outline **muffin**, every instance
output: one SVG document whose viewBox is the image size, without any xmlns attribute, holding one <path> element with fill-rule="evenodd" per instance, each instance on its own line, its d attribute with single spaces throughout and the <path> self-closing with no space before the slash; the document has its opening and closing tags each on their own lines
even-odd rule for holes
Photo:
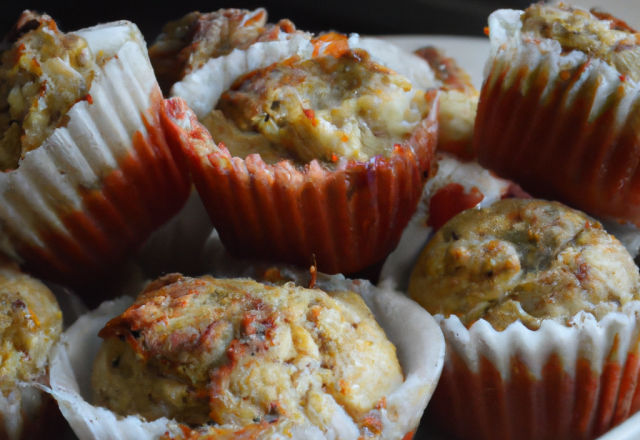
<svg viewBox="0 0 640 440">
<path fill-rule="evenodd" d="M 124 21 L 102 25 L 66 34 L 59 31 L 54 21 L 48 15 L 39 15 L 26 11 L 9 37 L 9 48 L 2 52 L 0 70 L 0 227 L 0 250 L 42 277 L 67 283 L 81 284 L 103 274 L 135 252 L 153 230 L 162 224 L 180 209 L 188 196 L 190 183 L 184 165 L 167 146 L 159 121 L 159 111 L 162 97 L 149 62 L 144 41 L 136 26 Z"/>
<path fill-rule="evenodd" d="M 168 100 L 164 107 L 163 122 L 172 142 L 183 147 L 196 187 L 225 246 L 236 257 L 267 259 L 306 266 L 315 254 L 320 271 L 331 273 L 353 273 L 383 260 L 396 245 L 419 200 L 423 182 L 429 171 L 437 133 L 437 117 L 435 93 L 414 89 L 407 79 L 375 62 L 361 49 L 349 49 L 347 37 L 329 33 L 313 41 L 317 51 L 310 59 L 296 56 L 240 77 L 232 88 L 222 94 L 215 108 L 204 116 L 193 114 L 181 100 Z"/>
<path fill-rule="evenodd" d="M 480 98 L 474 136 L 474 147 L 480 164 L 491 169 L 501 176 L 515 181 L 534 196 L 560 201 L 596 216 L 624 223 L 640 224 L 640 191 L 637 167 L 640 157 L 637 151 L 640 136 L 638 120 L 639 112 L 637 102 L 640 71 L 638 64 L 639 34 L 624 23 L 609 16 L 563 4 L 549 5 L 539 3 L 524 11 L 506 10 L 496 11 L 488 18 L 492 50 Z"/>
<path fill-rule="evenodd" d="M 192 12 L 178 20 L 167 23 L 154 43 L 149 49 L 150 59 L 162 90 L 168 94 L 173 85 L 195 70 L 201 69 L 209 60 L 225 56 L 236 50 L 246 51 L 252 44 L 285 40 L 297 34 L 295 27 L 289 20 L 282 20 L 277 24 L 267 23 L 266 9 L 260 8 L 253 11 L 236 9 L 223 9 L 209 13 Z"/>
<path fill-rule="evenodd" d="M 595 438 L 626 419 L 640 408 L 640 389 L 635 388 L 638 378 L 638 313 L 640 309 L 640 274 L 631 257 L 617 239 L 606 233 L 594 219 L 559 203 L 528 199 L 510 199 L 497 202 L 489 208 L 466 210 L 443 226 L 426 247 L 413 272 L 409 289 L 410 296 L 436 316 L 445 335 L 447 350 L 445 368 L 429 412 L 434 423 L 457 438 L 480 439 L 538 439 Z"/>
<path fill-rule="evenodd" d="M 430 177 L 425 186 L 417 209 L 403 233 L 397 248 L 387 257 L 380 273 L 379 282 L 404 291 L 408 288 L 410 276 L 414 266 L 430 237 L 448 221 L 456 215 L 465 210 L 474 208 L 487 207 L 501 199 L 515 197 L 525 198 L 530 197 L 511 182 L 498 177 L 474 162 L 461 160 L 458 156 L 440 152 L 436 154 Z"/>
<path fill-rule="evenodd" d="M 58 340 L 62 331 L 62 314 L 55 298 L 49 289 L 39 281 L 21 273 L 16 266 L 0 259 L 0 356 L 0 438 L 15 440 L 22 438 L 38 438 L 44 434 L 44 429 L 49 429 L 54 421 L 57 413 L 56 405 L 49 395 L 32 386 L 34 382 L 48 383 L 49 357 L 52 347 Z"/>
<path fill-rule="evenodd" d="M 445 55 L 444 51 L 433 46 L 427 46 L 415 51 L 416 55 L 426 60 L 434 73 L 436 82 L 442 92 L 440 98 L 439 119 L 438 150 L 450 153 L 467 160 L 473 159 L 475 155 L 473 149 L 473 133 L 478 103 L 479 93 L 472 84 L 469 74 L 460 67 L 454 59 Z"/>
<path fill-rule="evenodd" d="M 247 279 L 186 278 L 175 273 L 152 282 L 132 305 L 128 298 L 105 304 L 79 321 L 66 333 L 67 344 L 60 347 L 52 373 L 51 390 L 80 440 L 110 438 L 134 439 L 169 438 L 207 438 L 217 435 L 250 435 L 255 439 L 278 438 L 356 439 L 363 434 L 375 438 L 400 439 L 415 429 L 438 378 L 444 347 L 438 327 L 423 309 L 398 293 L 376 289 L 366 282 L 318 275 L 316 288 L 308 289 L 283 280 L 299 277 L 283 268 L 279 284 L 263 284 Z M 95 357 L 92 380 L 86 359 Z M 385 331 L 376 323 L 367 304 L 376 314 Z M 105 342 L 92 335 L 98 328 Z M 399 350 L 386 338 L 385 330 Z"/>
</svg>

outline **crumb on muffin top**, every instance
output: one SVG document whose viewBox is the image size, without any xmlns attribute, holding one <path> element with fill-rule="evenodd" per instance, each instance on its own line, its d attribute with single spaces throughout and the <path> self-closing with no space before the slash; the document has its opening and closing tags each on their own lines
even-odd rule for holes
<svg viewBox="0 0 640 440">
<path fill-rule="evenodd" d="M 343 158 L 364 161 L 381 154 L 387 155 L 393 151 L 394 145 L 406 141 L 429 112 L 429 106 L 423 91 L 414 89 L 406 78 L 372 61 L 368 53 L 359 49 L 345 50 L 317 56 L 307 60 L 301 60 L 295 57 L 251 73 L 239 79 L 231 89 L 223 94 L 216 108 L 201 121 L 216 142 L 223 142 L 234 156 L 245 158 L 248 154 L 259 153 L 264 161 L 272 164 L 287 158 L 298 164 L 305 164 L 315 159 L 330 165 Z"/>
<path fill-rule="evenodd" d="M 48 355 L 54 343 L 58 341 L 62 330 L 62 314 L 55 298 L 51 292 L 44 284 L 22 273 L 13 265 L 0 261 L 0 390 L 5 396 L 16 388 L 16 382 L 36 379 L 45 372 L 48 361 Z"/>
<path fill-rule="evenodd" d="M 389 342 L 360 297 L 353 292 L 332 292 L 296 287 L 292 282 L 279 286 L 266 285 L 245 279 L 187 278 L 174 274 L 152 283 L 122 315 L 110 321 L 100 334 L 106 340 L 95 362 L 92 381 L 96 403 L 123 415 L 138 414 L 150 420 L 165 416 L 190 425 L 214 424 L 261 429 L 301 422 L 321 427 L 333 417 L 346 412 L 362 430 L 368 429 L 375 406 L 401 384 L 403 379 L 394 346 Z"/>
<path fill-rule="evenodd" d="M 561 3 L 556 5 L 537 3 L 527 8 L 522 16 L 522 32 L 530 33 L 539 38 L 553 39 L 560 43 L 564 51 L 580 50 L 590 56 L 596 57 L 617 68 L 620 73 L 628 76 L 636 81 L 640 80 L 640 34 L 621 21 L 608 14 L 595 10 L 589 11 Z"/>
<path fill-rule="evenodd" d="M 531 199 L 507 199 L 497 202 L 489 208 L 468 210 L 455 217 L 440 229 L 421 254 L 412 275 L 409 290 L 410 296 L 433 314 L 456 315 L 467 328 L 480 319 L 486 320 L 498 331 L 504 330 L 512 322 L 520 321 L 530 329 L 538 329 L 543 319 L 551 319 L 570 326 L 570 319 L 581 311 L 589 312 L 599 320 L 608 313 L 618 311 L 629 301 L 640 299 L 640 274 L 631 257 L 618 240 L 604 231 L 599 223 L 582 213 L 558 203 Z"/>
<path fill-rule="evenodd" d="M 15 170 L 24 154 L 37 148 L 51 135 L 56 128 L 66 124 L 65 116 L 71 107 L 80 100 L 90 100 L 89 89 L 95 74 L 96 59 L 83 38 L 73 34 L 65 34 L 59 31 L 54 20 L 46 15 L 40 15 L 26 11 L 17 23 L 11 47 L 0 54 L 0 171 Z"/>
</svg>

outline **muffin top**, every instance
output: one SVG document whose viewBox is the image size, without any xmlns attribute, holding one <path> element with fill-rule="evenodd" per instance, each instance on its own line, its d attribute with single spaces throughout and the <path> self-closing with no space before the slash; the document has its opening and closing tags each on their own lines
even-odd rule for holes
<svg viewBox="0 0 640 440">
<path fill-rule="evenodd" d="M 592 12 L 561 3 L 557 5 L 549 5 L 541 3 L 537 3 L 526 9 L 521 18 L 522 22 L 522 32 L 527 32 L 538 38 L 552 39 L 558 41 L 566 53 L 575 50 L 582 51 L 590 56 L 598 58 L 617 68 L 620 73 L 630 77 L 636 81 L 640 80 L 640 35 L 625 23 L 607 14 L 592 10 Z"/>
<path fill-rule="evenodd" d="M 89 89 L 95 74 L 96 61 L 88 46 L 87 41 L 78 35 L 61 33 L 51 17 L 44 15 L 39 15 L 26 11 L 19 20 L 11 37 L 11 47 L 0 54 L 0 171 L 16 169 L 22 156 L 26 153 L 39 147 L 53 132 L 56 128 L 66 124 L 65 116 L 71 107 L 80 100 L 90 100 Z"/>
<path fill-rule="evenodd" d="M 305 423 L 322 427 L 335 417 L 347 415 L 363 430 L 373 431 L 371 411 L 404 381 L 393 345 L 389 342 L 360 297 L 353 292 L 331 292 L 297 287 L 291 283 L 280 286 L 265 285 L 246 279 L 185 278 L 174 273 L 152 283 L 122 315 L 110 321 L 99 335 L 106 339 L 94 364 L 93 385 L 95 402 L 122 415 L 138 414 L 150 420 L 165 416 L 190 425 L 218 424 L 233 429 L 244 427 L 251 430 L 283 429 L 293 423 Z"/>
<path fill-rule="evenodd" d="M 392 152 L 395 144 L 405 142 L 428 113 L 429 105 L 423 91 L 414 89 L 406 78 L 372 61 L 368 53 L 360 49 L 348 50 L 346 37 L 335 35 L 327 37 L 326 45 L 332 48 L 328 52 L 304 61 L 294 57 L 244 76 L 228 91 L 223 94 L 215 110 L 202 120 L 216 142 L 223 142 L 234 156 L 243 157 L 258 152 L 266 163 L 275 163 L 284 158 L 299 164 L 305 164 L 316 158 L 326 164 L 333 164 L 342 158 L 365 161 L 375 156 Z M 317 46 L 324 45 L 326 41 L 318 40 Z"/>
<path fill-rule="evenodd" d="M 480 319 L 486 320 L 499 332 L 512 323 L 520 320 L 529 329 L 538 329 L 542 320 L 552 319 L 568 326 L 572 317 L 581 311 L 589 312 L 599 320 L 608 313 L 618 311 L 629 301 L 640 299 L 640 274 L 631 257 L 617 239 L 604 231 L 599 223 L 582 213 L 558 203 L 531 199 L 504 199 L 487 208 L 468 210 L 456 216 L 440 229 L 421 254 L 411 277 L 409 294 L 432 314 L 456 315 L 467 328 Z"/>
<path fill-rule="evenodd" d="M 25 381 L 36 379 L 44 372 L 48 362 L 48 355 L 53 344 L 58 341 L 62 330 L 62 314 L 54 296 L 44 284 L 20 272 L 16 266 L 4 263 L 0 260 L 0 390 L 6 396 L 16 388 L 16 381 Z"/>
<path fill-rule="evenodd" d="M 223 9 L 209 13 L 192 12 L 178 20 L 167 23 L 161 34 L 149 49 L 149 56 L 163 91 L 167 94 L 172 85 L 194 70 L 200 68 L 210 59 L 229 54 L 235 49 L 244 50 L 256 42 L 271 41 L 283 38 L 283 34 L 291 34 L 295 32 L 295 26 L 288 20 L 282 20 L 277 24 L 266 24 L 267 12 L 261 8 L 254 11 L 235 9 Z"/>
</svg>

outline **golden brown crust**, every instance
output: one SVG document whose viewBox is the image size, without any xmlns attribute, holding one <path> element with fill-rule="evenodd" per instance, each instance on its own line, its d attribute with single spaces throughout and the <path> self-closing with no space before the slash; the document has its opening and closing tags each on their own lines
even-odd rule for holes
<svg viewBox="0 0 640 440">
<path fill-rule="evenodd" d="M 598 320 L 611 311 L 619 311 L 629 300 L 640 299 L 640 275 L 629 254 L 615 238 L 607 234 L 597 222 L 583 214 L 558 203 L 535 200 L 508 199 L 496 203 L 487 209 L 464 211 L 442 227 L 423 252 L 412 274 L 409 291 L 411 296 L 431 313 L 458 316 L 464 325 L 469 326 L 479 319 L 485 319 L 499 331 L 518 320 L 531 329 L 538 328 L 542 319 L 553 319 L 565 324 L 579 311 L 593 313 Z"/>
<path fill-rule="evenodd" d="M 428 113 L 429 105 L 422 91 L 414 90 L 406 78 L 370 60 L 368 53 L 362 50 L 343 49 L 304 60 L 294 57 L 241 77 L 230 90 L 223 94 L 216 109 L 202 120 L 216 142 L 223 142 L 233 155 L 244 159 L 250 154 L 259 153 L 265 162 L 273 164 L 286 159 L 303 166 L 314 159 L 330 165 L 342 159 L 365 161 L 377 155 L 389 155 L 395 145 L 405 142 L 419 126 Z M 347 39 L 336 34 L 334 45 Z"/>
<path fill-rule="evenodd" d="M 109 323 L 99 334 L 107 339 L 94 365 L 93 385 L 96 402 L 122 415 L 138 414 L 150 420 L 166 416 L 184 423 L 201 425 L 211 421 L 238 427 L 259 426 L 264 423 L 297 423 L 296 420 L 321 426 L 331 418 L 338 405 L 364 429 L 368 414 L 383 397 L 398 387 L 403 380 L 393 345 L 389 342 L 360 297 L 351 292 L 330 293 L 297 287 L 290 283 L 280 286 L 263 285 L 249 280 L 225 280 L 208 277 L 192 278 L 171 275 L 146 289 L 129 309 Z"/>
</svg>

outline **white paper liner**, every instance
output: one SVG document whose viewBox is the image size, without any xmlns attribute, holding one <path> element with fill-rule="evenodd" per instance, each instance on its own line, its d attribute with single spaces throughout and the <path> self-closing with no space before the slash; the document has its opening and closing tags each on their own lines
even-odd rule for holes
<svg viewBox="0 0 640 440">
<path fill-rule="evenodd" d="M 416 212 L 405 229 L 397 248 L 389 255 L 382 268 L 380 276 L 380 285 L 405 291 L 408 289 L 409 279 L 415 263 L 434 230 L 428 223 L 430 198 L 440 189 L 452 183 L 460 184 L 468 194 L 473 188 L 477 188 L 484 196 L 475 208 L 484 208 L 501 199 L 508 191 L 511 182 L 497 177 L 490 172 L 474 162 L 464 162 L 459 160 L 454 156 L 444 153 L 438 153 L 436 159 L 437 173 L 427 181 Z"/>
<path fill-rule="evenodd" d="M 520 74 L 523 67 L 532 72 L 542 67 L 548 69 L 548 81 L 544 92 L 541 97 L 543 102 L 561 80 L 560 72 L 573 69 L 585 63 L 589 56 L 583 52 L 574 50 L 568 54 L 563 54 L 563 50 L 559 42 L 551 39 L 532 38 L 522 31 L 521 11 L 504 9 L 496 11 L 489 16 L 491 54 L 485 67 L 485 86 L 493 87 L 504 74 L 501 86 L 503 90 L 509 89 Z M 589 113 L 589 121 L 593 121 L 606 107 L 607 98 L 622 86 L 625 97 L 616 110 L 616 126 L 611 130 L 619 130 L 627 120 L 631 109 L 640 98 L 640 84 L 627 77 L 622 80 L 621 75 L 616 68 L 597 58 L 593 57 L 582 75 L 569 92 L 564 104 L 566 108 L 570 108 L 579 93 L 587 82 L 598 91 Z M 521 83 L 521 90 L 524 95 L 530 83 L 526 80 Z M 529 75 L 528 80 L 535 81 L 537 75 Z"/>
<path fill-rule="evenodd" d="M 493 329 L 489 323 L 482 319 L 473 324 L 468 330 L 455 315 L 446 319 L 441 315 L 434 315 L 443 330 L 447 344 L 446 364 L 450 362 L 450 350 L 461 357 L 473 372 L 477 372 L 479 368 L 479 359 L 485 357 L 495 366 L 505 381 L 509 380 L 512 357 L 517 356 L 523 360 L 535 378 L 541 378 L 542 369 L 552 354 L 557 354 L 565 370 L 570 376 L 574 376 L 577 359 L 587 360 L 594 374 L 601 374 L 606 361 L 617 361 L 623 368 L 629 351 L 633 352 L 640 333 L 640 301 L 631 301 L 624 306 L 621 312 L 609 313 L 598 322 L 591 313 L 579 312 L 571 321 L 571 326 L 567 326 L 552 320 L 543 320 L 539 329 L 534 331 L 527 328 L 519 321 L 508 326 L 505 330 L 500 332 Z M 616 337 L 618 346 L 613 358 L 609 356 Z"/>
<path fill-rule="evenodd" d="M 387 409 L 382 412 L 382 439 L 400 439 L 407 433 L 417 428 L 424 410 L 434 390 L 442 368 L 444 356 L 444 340 L 435 320 L 417 304 L 400 293 L 376 288 L 366 281 L 350 281 L 340 275 L 330 276 L 319 274 L 318 287 L 328 290 L 350 290 L 360 294 L 397 350 L 397 355 L 405 376 L 405 382 L 395 391 L 386 397 Z M 80 440 L 98 439 L 137 440 L 156 439 L 166 432 L 179 433 L 177 423 L 162 419 L 149 423 L 134 417 L 122 418 L 103 408 L 91 406 L 90 380 L 92 363 L 102 342 L 96 335 L 108 320 L 124 311 L 133 301 L 129 298 L 122 298 L 112 302 L 104 303 L 99 309 L 80 318 L 64 335 L 64 342 L 56 346 L 51 364 L 51 393 L 58 400 L 61 410 Z M 359 434 L 355 424 L 344 412 L 337 411 L 326 434 L 312 425 L 301 425 L 292 430 L 293 439 L 357 439 Z M 225 261 L 228 277 L 255 272 L 255 267 L 236 260 L 225 254 L 221 244 L 214 233 L 208 244 L 206 255 L 210 257 L 218 255 Z M 302 285 L 307 285 L 309 276 L 297 270 L 282 267 L 282 274 Z M 218 267 L 215 260 L 209 259 L 208 263 Z M 270 438 L 283 438 L 279 433 Z"/>
<path fill-rule="evenodd" d="M 24 422 L 21 410 L 22 405 L 21 392 L 19 388 L 10 393 L 6 398 L 1 392 L 0 395 L 0 412 L 3 424 L 2 428 L 10 440 L 15 440 L 19 439 L 22 432 Z"/>
<path fill-rule="evenodd" d="M 590 313 L 580 312 L 571 321 L 568 327 L 552 320 L 545 320 L 537 331 L 529 330 L 519 322 L 513 323 L 500 333 L 484 320 L 479 320 L 467 330 L 455 316 L 446 319 L 441 315 L 434 316 L 443 330 L 447 347 L 443 372 L 443 388 L 437 390 L 430 416 L 443 430 L 476 439 L 503 439 L 518 438 L 518 433 L 523 429 L 531 439 L 556 438 L 577 438 L 592 439 L 625 420 L 637 407 L 637 378 L 640 301 L 632 301 L 624 306 L 621 312 L 610 313 L 598 322 Z M 631 433 L 635 428 L 623 424 Z"/>
<path fill-rule="evenodd" d="M 233 82 L 241 76 L 257 69 L 263 68 L 297 54 L 302 59 L 311 58 L 314 48 L 308 35 L 295 34 L 291 35 L 282 33 L 283 39 L 278 41 L 255 43 L 245 50 L 235 50 L 230 54 L 209 60 L 204 66 L 190 73 L 172 87 L 171 96 L 183 97 L 200 120 L 213 110 L 223 92 L 229 89 Z M 408 78 L 415 87 L 425 90 L 439 86 L 433 72 L 425 60 L 386 41 L 373 38 L 363 38 L 353 33 L 348 40 L 350 49 L 360 48 L 369 52 L 373 60 Z"/>
<path fill-rule="evenodd" d="M 368 37 L 361 37 L 357 34 L 350 34 L 348 42 L 351 49 L 359 48 L 367 51 L 371 56 L 372 60 L 387 67 L 404 76 L 408 79 L 414 87 L 425 90 L 440 86 L 441 84 L 436 80 L 434 72 L 426 61 L 420 57 L 412 53 L 405 51 L 394 44 L 380 39 Z"/>
<path fill-rule="evenodd" d="M 202 67 L 189 73 L 180 81 L 174 84 L 171 90 L 171 97 L 182 97 L 200 120 L 213 110 L 223 92 L 229 89 L 233 82 L 241 76 L 254 70 L 266 67 L 295 55 L 299 56 L 303 59 L 309 59 L 314 51 L 308 35 L 294 34 L 283 40 L 255 43 L 245 50 L 234 49 L 230 54 L 220 57 L 211 59 Z"/>
<path fill-rule="evenodd" d="M 80 101 L 68 111 L 69 123 L 64 127 L 57 128 L 41 147 L 27 153 L 16 170 L 0 173 L 0 237 L 13 236 L 16 240 L 37 248 L 45 246 L 39 231 L 41 224 L 66 236 L 72 235 L 62 223 L 61 217 L 75 211 L 81 211 L 83 206 L 82 190 L 100 188 L 101 179 L 119 167 L 118 160 L 133 150 L 132 136 L 137 130 L 144 135 L 148 134 L 142 119 L 151 106 L 152 92 L 158 87 L 146 50 L 143 38 L 135 25 L 123 21 L 85 29 L 76 33 L 87 39 L 93 52 L 113 53 L 114 57 L 98 68 L 89 92 L 93 102 Z M 0 250 L 20 261 L 19 255 L 10 239 L 2 238 L 0 242 Z"/>
</svg>

